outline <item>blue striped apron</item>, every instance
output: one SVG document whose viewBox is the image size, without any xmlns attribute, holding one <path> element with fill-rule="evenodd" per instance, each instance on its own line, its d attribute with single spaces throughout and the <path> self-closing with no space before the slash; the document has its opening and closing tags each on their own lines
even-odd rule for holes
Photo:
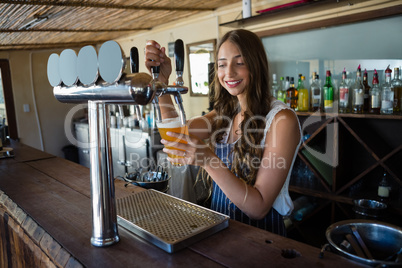
<svg viewBox="0 0 402 268">
<path fill-rule="evenodd" d="M 259 228 L 284 236 L 286 236 L 286 229 L 284 224 L 283 217 L 273 208 L 268 212 L 264 219 L 256 220 L 251 219 L 231 202 L 216 183 L 213 181 L 212 197 L 211 202 L 211 209 L 213 210 L 229 216 L 231 219 Z M 219 143 L 215 151 L 216 155 L 230 168 L 232 161 L 231 159 L 232 155 L 230 152 L 233 147 L 233 144 Z"/>
</svg>

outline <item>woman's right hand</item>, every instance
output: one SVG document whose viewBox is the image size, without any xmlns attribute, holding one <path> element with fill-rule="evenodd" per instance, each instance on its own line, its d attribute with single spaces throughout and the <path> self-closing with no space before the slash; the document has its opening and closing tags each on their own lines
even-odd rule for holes
<svg viewBox="0 0 402 268">
<path fill-rule="evenodd" d="M 145 51 L 145 64 L 148 70 L 151 72 L 151 67 L 154 66 L 160 66 L 159 80 L 164 83 L 167 84 L 169 83 L 169 78 L 172 71 L 172 67 L 170 58 L 166 55 L 166 49 L 165 47 L 161 47 L 160 44 L 153 40 L 149 40 L 146 44 Z"/>
</svg>

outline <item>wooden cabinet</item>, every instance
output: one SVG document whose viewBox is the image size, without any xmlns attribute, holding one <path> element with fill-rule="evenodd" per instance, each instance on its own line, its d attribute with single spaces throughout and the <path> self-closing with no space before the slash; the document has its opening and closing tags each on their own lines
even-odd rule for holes
<svg viewBox="0 0 402 268">
<path fill-rule="evenodd" d="M 293 221 L 293 225 L 289 229 L 289 237 L 318 246 L 325 242 L 325 230 L 331 224 L 338 221 L 357 217 L 353 210 L 353 200 L 362 198 L 377 199 L 377 188 L 385 170 L 388 174 L 388 181 L 391 185 L 392 191 L 387 216 L 381 220 L 401 226 L 402 205 L 402 116 L 396 115 L 387 116 L 383 115 L 353 114 L 325 114 L 303 113 L 299 112 L 298 115 L 303 131 L 304 142 L 300 147 L 291 178 L 290 187 L 291 196 L 295 199 L 301 195 L 308 196 L 311 202 L 315 203 L 315 209 L 300 221 Z"/>
</svg>

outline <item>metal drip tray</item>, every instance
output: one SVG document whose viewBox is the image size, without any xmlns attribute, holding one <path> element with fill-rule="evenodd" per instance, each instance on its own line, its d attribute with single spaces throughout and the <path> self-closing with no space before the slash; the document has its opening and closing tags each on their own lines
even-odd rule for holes
<svg viewBox="0 0 402 268">
<path fill-rule="evenodd" d="M 229 217 L 227 216 L 186 201 L 171 196 L 152 189 L 151 189 L 123 198 L 116 200 L 117 216 L 118 224 L 164 250 L 170 253 L 174 252 L 221 230 L 228 227 L 229 223 Z"/>
</svg>

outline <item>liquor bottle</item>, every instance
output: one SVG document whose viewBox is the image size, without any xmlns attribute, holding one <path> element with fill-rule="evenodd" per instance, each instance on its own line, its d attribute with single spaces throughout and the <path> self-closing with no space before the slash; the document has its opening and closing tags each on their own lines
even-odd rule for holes
<svg viewBox="0 0 402 268">
<path fill-rule="evenodd" d="M 323 87 L 323 108 L 325 112 L 330 112 L 328 113 L 334 112 L 334 108 L 333 110 L 334 105 L 333 100 L 334 102 L 334 87 L 332 83 L 330 70 L 327 70 L 326 73 L 326 79 L 325 83 Z"/>
<path fill-rule="evenodd" d="M 309 108 L 309 104 L 308 103 L 309 99 L 308 94 L 308 90 L 305 86 L 304 83 L 305 77 L 300 74 L 299 75 L 299 80 L 297 89 L 298 91 L 298 102 L 297 110 L 303 112 L 307 112 Z"/>
<path fill-rule="evenodd" d="M 391 82 L 391 89 L 393 90 L 394 94 L 393 113 L 396 114 L 400 114 L 402 111 L 402 81 L 399 76 L 400 74 L 400 69 L 396 67 L 395 69 L 394 67 L 394 78 Z"/>
<path fill-rule="evenodd" d="M 284 77 L 280 77 L 280 81 L 279 86 L 278 95 L 277 99 L 285 103 L 286 103 L 286 94 L 284 86 Z"/>
<path fill-rule="evenodd" d="M 319 81 L 319 75 L 315 72 L 313 72 L 312 77 L 312 83 L 310 86 L 310 111 L 315 112 L 319 110 L 321 110 L 321 89 Z"/>
<path fill-rule="evenodd" d="M 361 79 L 361 71 L 360 64 L 357 69 L 356 76 L 356 80 L 352 85 L 350 89 L 352 96 L 352 113 L 363 113 L 364 98 L 364 94 L 363 85 Z"/>
<path fill-rule="evenodd" d="M 389 202 L 391 187 L 387 179 L 387 174 L 385 170 L 382 178 L 378 186 L 378 190 L 377 194 L 381 202 L 387 203 Z"/>
<path fill-rule="evenodd" d="M 369 86 L 368 81 L 368 74 L 366 68 L 363 75 L 363 88 L 364 94 L 363 109 L 363 113 L 367 113 L 369 109 L 369 92 L 371 87 Z"/>
<path fill-rule="evenodd" d="M 290 80 L 290 87 L 287 89 L 286 94 L 287 92 L 286 102 L 288 106 L 295 110 L 296 110 L 297 106 L 298 96 L 298 92 L 296 88 L 294 86 L 294 77 L 291 77 Z"/>
<path fill-rule="evenodd" d="M 374 114 L 380 114 L 381 100 L 381 90 L 378 79 L 378 74 L 375 68 L 372 82 L 372 86 L 369 91 L 369 113 Z"/>
<path fill-rule="evenodd" d="M 348 113 L 350 112 L 349 107 L 349 86 L 346 79 L 347 79 L 346 69 L 344 67 L 344 71 L 342 73 L 342 80 L 339 86 L 339 112 L 342 113 Z"/>
<path fill-rule="evenodd" d="M 273 74 L 272 77 L 273 77 L 272 84 L 271 88 L 273 96 L 273 98 L 274 96 L 277 100 L 278 96 L 279 85 L 277 81 L 277 77 L 276 74 Z"/>
<path fill-rule="evenodd" d="M 381 98 L 381 106 L 380 113 L 383 114 L 393 114 L 394 93 L 391 89 L 391 75 L 392 71 L 388 66 L 386 70 L 385 71 L 385 81 L 382 87 Z"/>
<path fill-rule="evenodd" d="M 290 86 L 290 81 L 289 76 L 286 76 L 286 77 L 283 89 L 286 91 Z"/>
</svg>

